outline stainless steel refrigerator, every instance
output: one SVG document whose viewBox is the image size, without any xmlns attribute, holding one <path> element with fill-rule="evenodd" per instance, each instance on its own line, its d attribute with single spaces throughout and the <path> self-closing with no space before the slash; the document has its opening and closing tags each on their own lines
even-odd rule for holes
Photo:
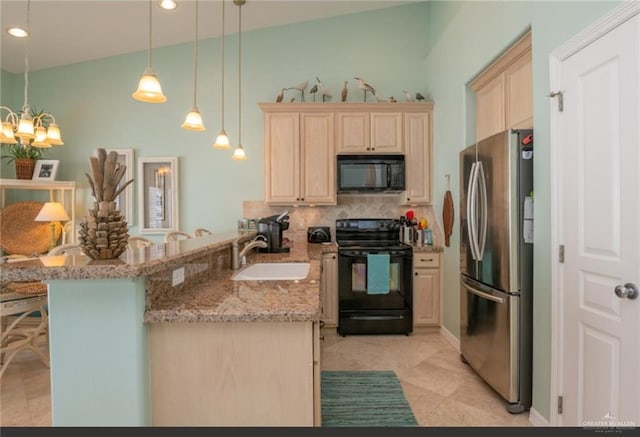
<svg viewBox="0 0 640 437">
<path fill-rule="evenodd" d="M 460 224 L 461 228 L 460 249 L 460 341 L 461 359 L 468 364 L 507 401 L 506 409 L 513 414 L 530 409 L 531 403 L 533 267 L 533 130 L 506 130 L 467 147 L 460 154 Z"/>
</svg>

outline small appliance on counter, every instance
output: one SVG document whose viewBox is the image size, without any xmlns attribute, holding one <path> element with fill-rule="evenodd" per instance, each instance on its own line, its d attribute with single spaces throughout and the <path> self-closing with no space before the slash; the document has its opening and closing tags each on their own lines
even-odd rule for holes
<svg viewBox="0 0 640 437">
<path fill-rule="evenodd" d="M 282 253 L 291 251 L 289 247 L 283 247 L 283 231 L 289 229 L 289 211 L 285 211 L 279 215 L 275 215 L 264 218 L 260 218 L 257 224 L 257 233 L 265 237 L 267 244 L 267 248 L 258 248 L 258 252 L 269 253 Z"/>
<path fill-rule="evenodd" d="M 307 243 L 321 243 L 330 242 L 331 240 L 330 227 L 309 227 L 307 231 Z"/>
</svg>

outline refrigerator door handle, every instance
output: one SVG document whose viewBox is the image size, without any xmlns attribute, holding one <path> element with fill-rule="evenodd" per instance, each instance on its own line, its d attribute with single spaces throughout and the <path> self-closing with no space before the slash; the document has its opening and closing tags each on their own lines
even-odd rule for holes
<svg viewBox="0 0 640 437">
<path fill-rule="evenodd" d="M 478 296 L 483 298 L 497 303 L 502 304 L 504 303 L 504 299 L 499 297 L 494 296 L 485 292 L 479 290 L 471 286 L 464 282 L 462 282 L 462 286 L 470 292 Z"/>
<path fill-rule="evenodd" d="M 477 252 L 476 248 L 477 244 L 476 239 L 476 227 L 477 223 L 476 212 L 476 176 L 477 162 L 474 162 L 471 167 L 468 187 L 467 190 L 467 229 L 469 237 L 469 242 L 471 250 L 471 253 L 473 260 L 477 260 Z"/>
<path fill-rule="evenodd" d="M 484 170 L 481 162 L 479 160 L 477 167 L 479 192 L 481 201 L 480 202 L 481 218 L 480 233 L 477 250 L 478 260 L 481 261 L 485 250 L 488 224 L 488 203 L 486 182 Z"/>
</svg>

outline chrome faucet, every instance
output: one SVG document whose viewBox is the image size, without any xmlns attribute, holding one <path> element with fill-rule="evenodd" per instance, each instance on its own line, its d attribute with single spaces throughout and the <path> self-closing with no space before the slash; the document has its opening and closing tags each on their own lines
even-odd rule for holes
<svg viewBox="0 0 640 437">
<path fill-rule="evenodd" d="M 231 267 L 234 271 L 238 269 L 246 264 L 246 256 L 249 251 L 257 247 L 265 248 L 269 246 L 268 245 L 264 236 L 262 235 L 257 235 L 251 242 L 244 246 L 240 252 L 239 249 L 238 240 L 232 242 L 232 263 Z"/>
</svg>

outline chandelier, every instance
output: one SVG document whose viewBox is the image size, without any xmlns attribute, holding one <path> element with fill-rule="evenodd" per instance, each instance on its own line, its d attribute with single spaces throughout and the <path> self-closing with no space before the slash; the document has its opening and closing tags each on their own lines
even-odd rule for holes
<svg viewBox="0 0 640 437">
<path fill-rule="evenodd" d="M 18 144 L 18 139 L 23 146 L 31 146 L 35 147 L 48 148 L 54 145 L 63 145 L 60 129 L 52 114 L 42 111 L 36 112 L 28 104 L 29 67 L 28 56 L 28 39 L 25 39 L 24 102 L 22 110 L 18 115 L 9 108 L 5 106 L 0 106 L 0 115 L 3 110 L 8 112 L 0 130 L 0 143 L 5 144 Z M 27 0 L 27 32 L 30 32 L 30 0 Z"/>
</svg>

